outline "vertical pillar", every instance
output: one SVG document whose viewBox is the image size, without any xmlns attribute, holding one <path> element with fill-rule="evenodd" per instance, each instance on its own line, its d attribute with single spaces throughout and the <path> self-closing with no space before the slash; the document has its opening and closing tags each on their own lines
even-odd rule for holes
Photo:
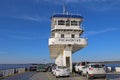
<svg viewBox="0 0 120 80">
<path fill-rule="evenodd" d="M 66 45 L 63 52 L 63 66 L 65 66 L 69 68 L 71 73 L 72 71 L 72 46 L 70 45 Z"/>
<path fill-rule="evenodd" d="M 60 57 L 60 65 L 63 66 L 63 56 L 61 52 Z"/>
<path fill-rule="evenodd" d="M 55 64 L 57 64 L 57 57 L 55 60 Z"/>
<path fill-rule="evenodd" d="M 55 61 L 55 65 L 56 64 L 59 66 L 63 66 L 63 57 L 61 53 L 56 57 Z"/>
</svg>

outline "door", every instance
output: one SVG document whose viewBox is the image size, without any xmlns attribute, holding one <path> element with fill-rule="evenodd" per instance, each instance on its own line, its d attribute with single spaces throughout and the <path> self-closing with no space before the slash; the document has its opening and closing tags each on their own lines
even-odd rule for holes
<svg viewBox="0 0 120 80">
<path fill-rule="evenodd" d="M 70 67 L 70 57 L 66 57 L 66 67 Z"/>
</svg>

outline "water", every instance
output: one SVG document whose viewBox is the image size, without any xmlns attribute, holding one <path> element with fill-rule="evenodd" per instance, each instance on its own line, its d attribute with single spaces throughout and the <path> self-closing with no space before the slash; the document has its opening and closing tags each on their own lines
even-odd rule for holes
<svg viewBox="0 0 120 80">
<path fill-rule="evenodd" d="M 0 70 L 10 69 L 19 68 L 29 68 L 31 64 L 0 64 Z"/>
<path fill-rule="evenodd" d="M 28 68 L 32 65 L 30 64 L 0 64 L 0 70 L 10 69 L 17 68 Z M 105 64 L 106 68 L 108 66 L 112 68 L 112 70 L 115 70 L 115 67 L 120 67 L 120 63 L 117 63 L 113 64 Z"/>
<path fill-rule="evenodd" d="M 120 67 L 120 63 L 115 63 L 113 64 L 105 64 L 106 67 L 111 67 L 112 71 L 115 71 L 115 67 Z"/>
</svg>

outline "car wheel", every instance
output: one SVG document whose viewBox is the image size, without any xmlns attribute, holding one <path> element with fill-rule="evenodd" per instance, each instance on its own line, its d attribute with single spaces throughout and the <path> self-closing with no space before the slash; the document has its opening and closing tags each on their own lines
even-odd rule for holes
<svg viewBox="0 0 120 80">
<path fill-rule="evenodd" d="M 59 78 L 59 76 L 56 76 L 56 78 Z"/>
<path fill-rule="evenodd" d="M 82 75 L 81 74 L 81 71 L 79 70 L 78 69 L 78 74 Z"/>
<path fill-rule="evenodd" d="M 81 72 L 81 75 L 84 76 L 83 72 Z"/>
<path fill-rule="evenodd" d="M 59 77 L 55 72 L 55 77 L 58 78 Z"/>
<path fill-rule="evenodd" d="M 106 79 L 106 76 L 101 77 L 105 79 Z"/>
<path fill-rule="evenodd" d="M 51 74 L 54 76 L 54 73 Z"/>
<path fill-rule="evenodd" d="M 86 76 L 88 80 L 90 79 L 90 77 L 88 73 L 87 74 Z"/>
</svg>

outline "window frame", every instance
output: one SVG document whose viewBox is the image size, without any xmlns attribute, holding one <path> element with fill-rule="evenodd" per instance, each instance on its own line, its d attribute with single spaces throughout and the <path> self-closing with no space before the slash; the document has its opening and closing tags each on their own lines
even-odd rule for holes
<svg viewBox="0 0 120 80">
<path fill-rule="evenodd" d="M 61 38 L 64 38 L 66 36 L 63 34 L 61 34 Z"/>
<path fill-rule="evenodd" d="M 65 25 L 65 21 L 63 20 L 58 20 L 58 25 Z"/>
<path fill-rule="evenodd" d="M 75 38 L 75 34 L 71 34 L 71 38 Z"/>
<path fill-rule="evenodd" d="M 70 26 L 71 24 L 69 19 L 67 19 L 66 22 L 65 26 L 66 24 L 66 26 Z"/>
<path fill-rule="evenodd" d="M 73 20 L 72 22 L 71 20 L 71 26 L 78 26 L 78 21 Z"/>
</svg>

